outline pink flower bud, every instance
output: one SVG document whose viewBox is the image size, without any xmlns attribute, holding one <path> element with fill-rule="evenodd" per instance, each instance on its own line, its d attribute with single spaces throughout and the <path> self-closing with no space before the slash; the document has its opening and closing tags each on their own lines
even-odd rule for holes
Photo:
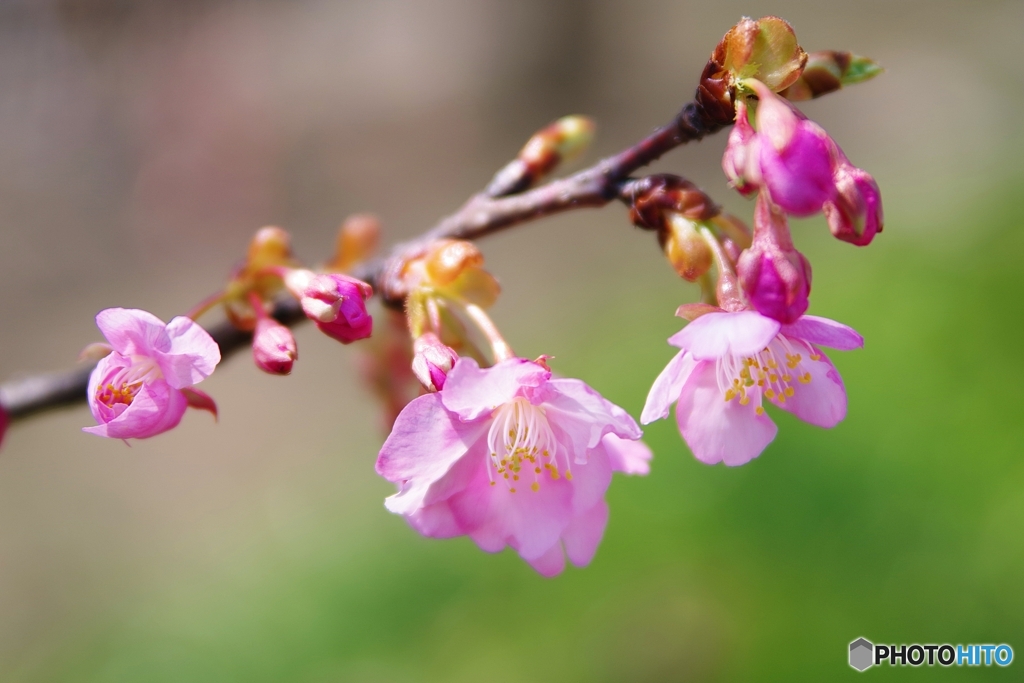
<svg viewBox="0 0 1024 683">
<path fill-rule="evenodd" d="M 833 235 L 839 239 L 861 247 L 871 242 L 876 233 L 881 232 L 883 227 L 883 218 L 880 191 L 872 176 L 865 171 L 853 166 L 843 156 L 843 161 L 836 170 L 835 179 L 837 194 L 834 200 L 827 202 L 824 206 L 824 212 Z"/>
<path fill-rule="evenodd" d="M 270 374 L 283 375 L 290 374 L 294 362 L 297 358 L 297 346 L 293 335 L 289 329 L 272 318 L 267 317 L 261 319 L 257 324 L 254 332 L 252 349 L 254 360 L 258 368 Z"/>
<path fill-rule="evenodd" d="M 759 143 L 757 134 L 749 123 L 746 104 L 742 100 L 736 104 L 736 122 L 730 133 L 722 161 L 723 169 L 732 186 L 744 196 L 748 196 L 757 191 L 762 182 L 758 160 L 758 151 Z"/>
<path fill-rule="evenodd" d="M 414 357 L 412 363 L 413 372 L 427 391 L 440 391 L 443 387 L 448 373 L 452 368 L 459 357 L 455 351 L 441 342 L 439 338 L 434 333 L 427 333 L 414 340 Z"/>
<path fill-rule="evenodd" d="M 836 145 L 821 127 L 805 118 L 798 110 L 761 83 L 752 80 L 752 85 L 760 99 L 756 113 L 757 135 L 756 162 L 763 180 L 763 186 L 769 193 L 773 202 L 789 215 L 809 216 L 821 211 L 824 203 L 834 195 L 833 170 Z"/>
<path fill-rule="evenodd" d="M 286 285 L 299 299 L 304 312 L 322 332 L 346 344 L 370 336 L 372 332 L 372 318 L 366 310 L 365 299 L 372 295 L 372 288 L 365 282 L 343 274 L 315 274 L 309 271 L 296 269 L 287 274 L 284 279 Z"/>
<path fill-rule="evenodd" d="M 811 269 L 808 260 L 794 248 L 789 234 L 785 216 L 773 208 L 770 202 L 762 196 L 758 200 L 755 212 L 755 232 L 752 246 L 742 254 L 737 264 L 737 275 L 744 294 L 752 306 L 761 314 L 785 324 L 793 323 L 808 309 L 811 278 Z"/>
</svg>

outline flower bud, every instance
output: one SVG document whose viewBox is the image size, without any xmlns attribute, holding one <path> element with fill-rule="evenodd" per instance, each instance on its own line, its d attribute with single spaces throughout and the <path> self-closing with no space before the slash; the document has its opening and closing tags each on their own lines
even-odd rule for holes
<svg viewBox="0 0 1024 683">
<path fill-rule="evenodd" d="M 366 283 L 343 274 L 313 274 L 308 271 L 294 271 L 284 278 L 287 287 L 298 296 L 304 312 L 322 332 L 346 344 L 370 336 L 372 332 L 372 319 L 366 309 L 365 299 L 372 295 L 372 288 Z"/>
<path fill-rule="evenodd" d="M 761 314 L 787 325 L 794 322 L 808 309 L 811 281 L 811 268 L 806 258 L 795 249 L 789 234 L 785 215 L 775 209 L 762 194 L 758 199 L 755 211 L 755 232 L 752 246 L 743 252 L 737 263 L 737 276 L 742 290 L 749 303 Z"/>
<path fill-rule="evenodd" d="M 441 342 L 437 335 L 430 333 L 426 333 L 415 340 L 413 348 L 415 353 L 412 362 L 412 370 L 421 383 L 428 391 L 433 392 L 439 391 L 443 388 L 447 374 L 452 368 L 459 357 L 455 351 Z"/>
<path fill-rule="evenodd" d="M 758 145 L 757 158 L 760 174 L 774 204 L 790 215 L 809 216 L 821 211 L 823 204 L 834 194 L 833 169 L 837 146 L 820 126 L 808 120 L 788 102 L 773 93 L 761 83 L 752 80 L 751 84 L 759 98 L 756 115 Z"/>
<path fill-rule="evenodd" d="M 666 218 L 667 230 L 660 232 L 659 236 L 664 235 L 662 247 L 671 264 L 681 277 L 690 282 L 695 282 L 712 267 L 713 254 L 706 240 L 697 230 L 694 222 L 675 212 L 668 212 Z"/>
<path fill-rule="evenodd" d="M 483 262 L 483 255 L 476 246 L 469 242 L 460 240 L 442 240 L 435 244 L 426 259 L 426 271 L 432 283 L 442 287 L 451 283 L 463 273 L 466 269 L 481 266 Z"/>
<path fill-rule="evenodd" d="M 834 51 L 820 51 L 809 54 L 807 63 L 799 78 L 792 85 L 778 93 L 791 101 L 809 100 L 837 90 L 845 86 L 869 80 L 884 70 L 872 60 L 846 52 Z"/>
<path fill-rule="evenodd" d="M 832 234 L 839 239 L 860 246 L 865 246 L 872 241 L 876 233 L 881 232 L 883 227 L 883 215 L 879 188 L 871 175 L 864 171 L 846 162 L 840 164 L 835 173 L 835 180 L 837 191 L 835 199 L 824 204 L 824 212 Z"/>
<path fill-rule="evenodd" d="M 692 221 L 706 221 L 720 214 L 720 207 L 693 183 L 678 176 L 670 174 L 657 174 L 644 177 L 631 183 L 630 218 L 634 225 L 643 229 L 663 231 L 667 229 L 666 220 L 668 213 L 676 213 Z"/>
<path fill-rule="evenodd" d="M 349 272 L 353 266 L 367 259 L 375 252 L 379 242 L 380 224 L 377 218 L 370 214 L 354 214 L 345 219 L 339 229 L 334 255 L 325 267 L 328 271 L 337 272 Z"/>
<path fill-rule="evenodd" d="M 290 236 L 285 230 L 274 226 L 269 226 L 259 229 L 249 244 L 246 260 L 246 268 L 252 272 L 268 266 L 289 264 L 292 259 L 292 254 Z"/>
<path fill-rule="evenodd" d="M 524 190 L 532 186 L 552 171 L 560 164 L 571 160 L 583 153 L 593 139 L 595 124 L 591 118 L 576 115 L 561 118 L 533 135 L 514 160 L 498 172 L 487 188 L 487 194 L 494 197 L 507 195 Z"/>
<path fill-rule="evenodd" d="M 746 103 L 742 100 L 736 103 L 736 121 L 729 135 L 722 161 L 723 170 L 731 185 L 744 196 L 748 196 L 758 191 L 762 181 L 758 159 L 759 138 L 749 122 Z"/>
<path fill-rule="evenodd" d="M 267 317 L 260 319 L 255 328 L 252 347 L 254 360 L 258 368 L 270 374 L 283 375 L 290 374 L 294 362 L 297 358 L 297 349 L 296 342 L 292 333 L 289 329 L 272 318 Z"/>
</svg>

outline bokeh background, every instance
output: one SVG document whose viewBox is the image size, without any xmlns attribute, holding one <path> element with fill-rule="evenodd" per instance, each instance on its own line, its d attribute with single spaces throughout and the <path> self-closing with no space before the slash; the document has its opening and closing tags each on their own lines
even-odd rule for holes
<svg viewBox="0 0 1024 683">
<path fill-rule="evenodd" d="M 967 1 L 417 0 L 1 0 L 0 28 L 0 378 L 72 366 L 79 349 L 98 337 L 91 317 L 108 306 L 141 307 L 168 319 L 218 287 L 257 227 L 276 223 L 292 231 L 298 253 L 313 261 L 327 256 L 338 222 L 354 211 L 375 211 L 393 242 L 423 230 L 483 185 L 536 129 L 564 113 L 589 113 L 600 125 L 591 160 L 634 142 L 687 102 L 709 51 L 740 15 L 780 14 L 791 21 L 806 49 L 839 48 L 873 56 L 889 70 L 881 78 L 804 106 L 883 187 L 887 230 L 866 250 L 837 242 L 819 219 L 796 222 L 793 234 L 816 268 L 812 312 L 850 323 L 868 339 L 863 351 L 833 354 L 851 395 L 849 418 L 827 433 L 776 413 L 780 436 L 759 459 L 740 469 L 696 463 L 668 421 L 646 430 L 656 455 L 650 477 L 616 479 L 605 540 L 590 568 L 542 580 L 512 552 L 488 556 L 467 540 L 423 540 L 381 505 L 392 488 L 373 474 L 381 418 L 352 369 L 360 351 L 301 328 L 301 359 L 288 379 L 260 375 L 242 353 L 203 385 L 221 404 L 221 424 L 195 412 L 174 432 L 128 447 L 80 433 L 91 420 L 84 406 L 34 418 L 11 428 L 0 454 L 0 681 L 178 682 L 679 681 L 841 680 L 857 675 L 846 663 L 847 643 L 862 635 L 875 642 L 1010 643 L 1024 658 L 1024 422 L 1021 418 L 1023 206 L 1020 43 L 1024 3 Z M 505 289 L 494 316 L 521 355 L 553 354 L 556 371 L 581 377 L 637 415 L 651 381 L 673 352 L 663 341 L 679 327 L 674 307 L 697 296 L 663 261 L 650 234 L 631 229 L 620 205 L 553 218 L 488 240 L 480 245 Z M 729 191 L 718 167 L 725 135 L 671 153 L 653 168 L 689 175 L 736 214 L 749 217 L 752 205 Z M 878 679 L 1020 680 L 1021 660 L 1007 669 L 871 670 Z"/>
</svg>

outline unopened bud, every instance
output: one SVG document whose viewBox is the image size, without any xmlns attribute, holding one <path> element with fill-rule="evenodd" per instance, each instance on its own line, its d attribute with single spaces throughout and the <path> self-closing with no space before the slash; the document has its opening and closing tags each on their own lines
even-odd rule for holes
<svg viewBox="0 0 1024 683">
<path fill-rule="evenodd" d="M 487 194 L 494 197 L 508 195 L 527 189 L 535 184 L 561 164 L 572 160 L 584 152 L 592 140 L 596 126 L 592 119 L 577 114 L 561 118 L 533 135 L 514 160 L 498 172 L 487 188 Z"/>
<path fill-rule="evenodd" d="M 353 266 L 369 258 L 375 251 L 379 243 L 380 223 L 375 216 L 368 214 L 355 214 L 345 219 L 339 229 L 334 257 L 326 264 L 326 269 L 335 272 L 349 272 Z"/>
<path fill-rule="evenodd" d="M 414 340 L 414 355 L 412 363 L 412 370 L 423 386 L 429 391 L 434 392 L 439 391 L 443 388 L 447 375 L 459 358 L 455 351 L 441 342 L 439 338 L 433 333 L 427 333 Z"/>
<path fill-rule="evenodd" d="M 785 215 L 775 209 L 762 194 L 758 199 L 755 211 L 755 232 L 752 246 L 741 254 L 737 264 L 737 275 L 741 289 L 751 305 L 761 314 L 787 324 L 795 322 L 808 308 L 811 283 L 811 269 L 808 260 L 794 248 L 788 229 Z"/>
<path fill-rule="evenodd" d="M 457 278 L 468 268 L 477 267 L 483 264 L 483 256 L 477 247 L 469 242 L 458 240 L 442 240 L 435 244 L 428 255 L 426 261 L 426 271 L 432 283 L 442 287 L 451 283 Z"/>
<path fill-rule="evenodd" d="M 291 242 L 289 233 L 279 227 L 270 226 L 259 229 L 250 243 L 245 264 L 247 269 L 254 271 L 269 266 L 290 264 L 292 257 Z"/>
<path fill-rule="evenodd" d="M 322 274 L 314 276 L 307 281 L 299 296 L 304 313 L 311 319 L 322 332 L 346 344 L 370 336 L 372 332 L 372 318 L 366 309 L 365 299 L 372 295 L 372 288 L 366 283 L 343 274 Z M 289 289 L 302 283 L 300 276 L 289 275 L 285 279 Z"/>
<path fill-rule="evenodd" d="M 836 238 L 859 246 L 864 246 L 870 243 L 876 234 L 882 231 L 884 219 L 879 188 L 871 175 L 865 171 L 853 166 L 844 160 L 835 171 L 835 180 L 837 192 L 834 200 L 825 203 L 824 212 L 831 231 Z"/>
<path fill-rule="evenodd" d="M 720 213 L 720 207 L 693 183 L 678 176 L 667 174 L 657 174 L 644 177 L 631 183 L 629 187 L 630 218 L 634 225 L 645 229 L 663 231 L 667 229 L 666 220 L 669 213 L 678 214 L 692 221 L 707 221 Z"/>
<path fill-rule="evenodd" d="M 882 67 L 872 60 L 849 52 L 833 51 L 820 51 L 809 54 L 807 63 L 799 78 L 787 88 L 779 93 L 791 101 L 809 100 L 837 90 L 845 86 L 862 82 L 871 79 L 883 71 Z"/>
<path fill-rule="evenodd" d="M 711 268 L 713 257 L 712 251 L 705 238 L 698 231 L 694 222 L 678 213 L 668 212 L 666 219 L 667 229 L 658 234 L 664 237 L 662 247 L 672 266 L 682 278 L 690 282 L 695 282 Z"/>
<path fill-rule="evenodd" d="M 261 319 L 257 324 L 254 332 L 252 349 L 255 363 L 260 369 L 270 374 L 283 375 L 290 374 L 294 362 L 297 358 L 297 347 L 293 334 L 289 329 L 272 318 L 267 317 Z"/>
</svg>

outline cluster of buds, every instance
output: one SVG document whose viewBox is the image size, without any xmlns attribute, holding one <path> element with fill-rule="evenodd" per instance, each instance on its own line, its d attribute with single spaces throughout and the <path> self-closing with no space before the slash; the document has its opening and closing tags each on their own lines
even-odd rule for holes
<svg viewBox="0 0 1024 683">
<path fill-rule="evenodd" d="M 690 113 L 705 120 L 704 133 L 735 121 L 721 165 L 732 185 L 745 196 L 756 196 L 752 230 L 722 209 L 690 181 L 668 174 L 626 178 L 638 163 L 613 178 L 611 161 L 595 167 L 609 182 L 593 201 L 618 195 L 629 204 L 632 224 L 656 233 L 662 250 L 681 279 L 701 285 L 703 302 L 681 306 L 676 313 L 689 323 L 668 342 L 680 350 L 653 383 L 640 420 L 645 423 L 666 417 L 674 403 L 680 433 L 700 461 L 740 466 L 762 452 L 778 431 L 764 409 L 768 403 L 822 428 L 835 426 L 847 413 L 843 381 L 822 348 L 856 349 L 864 342 L 851 327 L 809 314 L 811 264 L 794 246 L 787 219 L 823 213 L 836 238 L 866 246 L 883 227 L 879 187 L 868 173 L 852 165 L 835 141 L 791 104 L 873 76 L 879 69 L 869 60 L 842 52 L 804 53 L 786 21 L 744 19 L 726 34 L 704 69 Z M 363 376 L 386 404 L 390 434 L 377 456 L 376 471 L 398 488 L 384 503 L 423 535 L 439 538 L 466 535 L 489 553 L 511 546 L 542 575 L 558 574 L 567 560 L 582 567 L 594 556 L 609 516 L 604 496 L 614 473 L 647 474 L 651 455 L 633 418 L 580 380 L 555 376 L 545 355 L 533 360 L 517 356 L 487 312 L 501 291 L 475 244 L 431 233 L 400 248 L 373 275 L 388 311 L 363 365 Z M 289 375 L 299 354 L 287 324 L 300 310 L 322 333 L 345 344 L 371 337 L 375 325 L 365 306 L 374 289 L 352 274 L 373 254 L 378 238 L 377 222 L 358 215 L 342 225 L 334 255 L 319 270 L 301 266 L 292 253 L 289 234 L 276 226 L 260 229 L 224 289 L 168 324 L 143 311 L 107 308 L 96 319 L 108 343 L 89 346 L 85 354 L 99 361 L 89 384 L 89 402 L 98 424 L 85 431 L 121 439 L 150 437 L 176 426 L 188 406 L 217 412 L 213 399 L 193 387 L 211 374 L 221 358 L 217 343 L 193 318 L 221 304 L 234 327 L 251 334 L 256 367 L 272 375 Z M 545 188 L 527 190 L 590 143 L 594 127 L 589 118 L 566 117 L 539 131 L 474 201 L 529 204 L 511 195 L 556 195 Z M 648 147 L 624 156 L 654 158 Z M 0 410 L 0 439 L 7 418 Z"/>
</svg>

